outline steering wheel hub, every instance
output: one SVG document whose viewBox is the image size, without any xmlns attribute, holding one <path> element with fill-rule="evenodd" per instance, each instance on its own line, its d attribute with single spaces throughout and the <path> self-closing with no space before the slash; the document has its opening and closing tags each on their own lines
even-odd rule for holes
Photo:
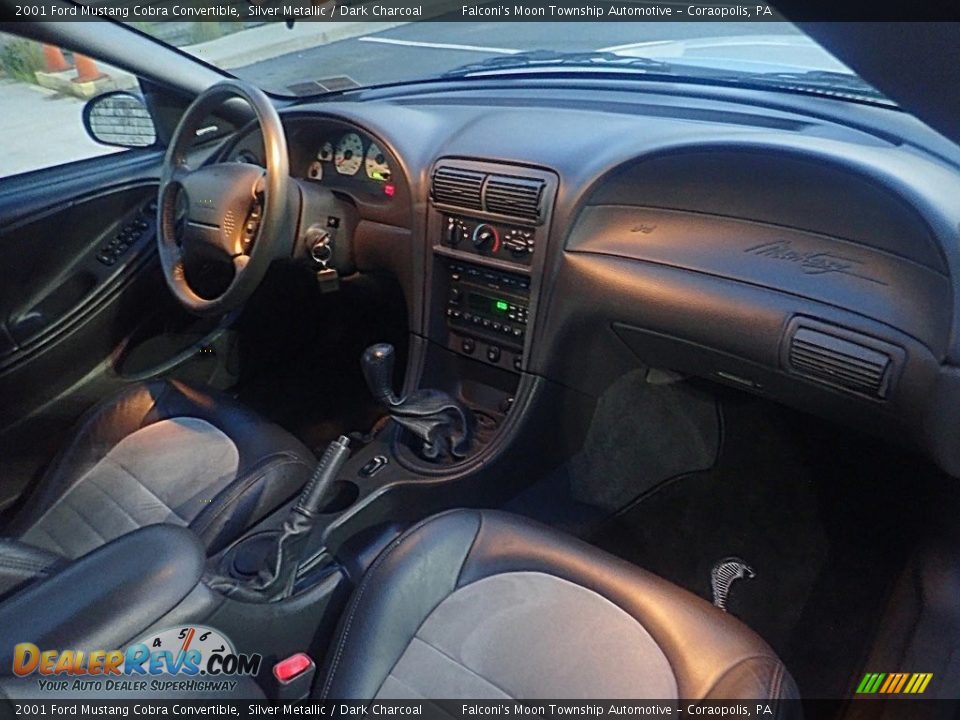
<svg viewBox="0 0 960 720">
<path fill-rule="evenodd" d="M 230 80 L 214 85 L 198 97 L 185 112 L 167 150 L 159 192 L 158 207 L 158 240 L 160 259 L 168 285 L 179 301 L 190 311 L 202 315 L 224 313 L 242 304 L 256 288 L 273 259 L 290 253 L 293 243 L 293 224 L 286 222 L 290 183 L 286 142 L 280 118 L 267 97 L 258 89 L 242 81 Z M 196 137 L 197 130 L 210 114 L 227 100 L 238 97 L 246 101 L 256 113 L 266 148 L 266 169 L 250 164 L 216 163 L 191 171 L 184 160 Z M 233 264 L 233 279 L 218 297 L 202 297 L 189 283 L 190 269 L 205 263 Z"/>
</svg>

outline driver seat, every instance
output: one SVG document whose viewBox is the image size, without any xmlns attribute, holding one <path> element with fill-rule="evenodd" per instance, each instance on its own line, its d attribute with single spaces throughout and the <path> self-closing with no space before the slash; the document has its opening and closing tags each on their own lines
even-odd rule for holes
<svg viewBox="0 0 960 720">
<path fill-rule="evenodd" d="M 124 534 L 151 524 L 170 523 L 190 528 L 213 555 L 294 495 L 306 482 L 316 464 L 316 457 L 292 435 L 226 396 L 207 389 L 201 391 L 178 381 L 154 381 L 130 386 L 118 395 L 92 409 L 81 419 L 69 442 L 48 468 L 21 511 L 3 531 L 0 540 L 0 597 L 29 579 L 46 576 L 66 560 L 72 560 Z"/>
</svg>

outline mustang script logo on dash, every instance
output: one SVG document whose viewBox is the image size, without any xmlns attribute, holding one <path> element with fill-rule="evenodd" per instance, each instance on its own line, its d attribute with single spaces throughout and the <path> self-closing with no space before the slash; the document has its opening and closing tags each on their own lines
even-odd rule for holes
<svg viewBox="0 0 960 720">
<path fill-rule="evenodd" d="M 767 258 L 796 264 L 804 274 L 813 275 L 821 275 L 834 273 L 847 275 L 883 285 L 887 284 L 878 279 L 856 272 L 857 267 L 863 264 L 860 261 L 830 252 L 804 251 L 794 249 L 791 240 L 778 240 L 747 248 L 742 252 Z"/>
</svg>

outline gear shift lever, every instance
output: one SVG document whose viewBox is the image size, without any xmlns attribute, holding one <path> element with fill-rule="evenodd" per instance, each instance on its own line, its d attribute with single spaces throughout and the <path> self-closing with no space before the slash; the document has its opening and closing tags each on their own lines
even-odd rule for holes
<svg viewBox="0 0 960 720">
<path fill-rule="evenodd" d="M 374 397 L 385 405 L 392 419 L 422 441 L 421 453 L 427 460 L 437 460 L 449 454 L 455 458 L 466 457 L 472 439 L 473 417 L 469 410 L 447 393 L 439 390 L 426 389 L 418 390 L 403 398 L 397 396 L 392 387 L 395 353 L 394 346 L 381 342 L 366 349 L 361 358 L 363 374 Z"/>
<path fill-rule="evenodd" d="M 389 407 L 394 407 L 401 404 L 401 400 L 394 393 L 392 383 L 395 360 L 395 349 L 390 343 L 380 343 L 368 347 L 364 352 L 361 359 L 362 370 L 368 386 L 375 399 Z"/>
</svg>

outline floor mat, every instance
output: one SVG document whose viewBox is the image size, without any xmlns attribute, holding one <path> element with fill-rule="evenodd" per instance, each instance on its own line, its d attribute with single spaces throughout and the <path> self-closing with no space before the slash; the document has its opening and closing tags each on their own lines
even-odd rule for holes
<svg viewBox="0 0 960 720">
<path fill-rule="evenodd" d="M 849 682 L 863 661 L 885 599 L 906 558 L 907 549 L 919 534 L 922 497 L 918 458 L 893 450 L 883 443 L 763 401 L 732 394 L 723 399 L 723 442 L 719 462 L 711 469 L 677 478 L 603 523 L 585 539 L 711 600 L 710 569 L 715 562 L 730 555 L 742 557 L 755 571 L 756 578 L 736 581 L 731 588 L 727 607 L 769 642 L 793 673 L 805 697 L 834 697 L 850 694 Z M 906 487 L 915 506 L 905 507 L 901 500 Z"/>
<path fill-rule="evenodd" d="M 715 463 L 719 446 L 719 420 L 716 403 L 712 395 L 686 383 L 654 384 L 646 382 L 644 371 L 635 371 L 619 379 L 600 397 L 582 448 L 563 465 L 518 496 L 505 508 L 576 534 L 588 534 L 594 525 L 675 476 L 711 467 Z"/>
<path fill-rule="evenodd" d="M 811 482 L 812 468 L 776 412 L 757 412 L 757 408 L 724 408 L 725 437 L 720 462 L 711 470 L 682 476 L 608 521 L 603 529 L 592 535 L 591 541 L 683 586 L 711 601 L 710 572 L 716 562 L 731 555 L 741 558 L 755 571 L 755 578 L 738 581 L 731 586 L 727 609 L 745 620 L 775 647 L 785 647 L 815 580 L 826 561 L 827 535 L 819 520 L 815 488 Z"/>
</svg>

